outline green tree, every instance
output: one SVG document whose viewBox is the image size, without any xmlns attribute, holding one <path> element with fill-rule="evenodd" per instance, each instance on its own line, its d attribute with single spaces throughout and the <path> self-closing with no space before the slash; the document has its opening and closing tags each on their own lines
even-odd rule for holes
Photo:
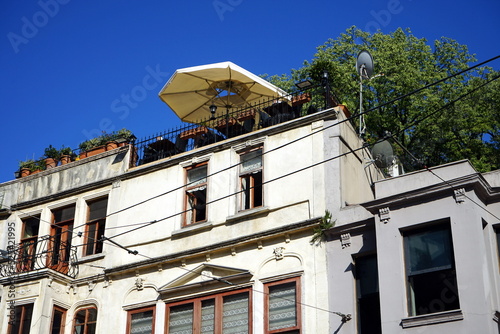
<svg viewBox="0 0 500 334">
<path fill-rule="evenodd" d="M 353 26 L 336 39 L 330 39 L 318 48 L 311 61 L 305 61 L 302 68 L 291 70 L 290 75 L 272 76 L 266 78 L 286 90 L 290 90 L 294 82 L 310 79 L 320 83 L 324 70 L 328 71 L 332 89 L 342 104 L 346 104 L 353 114 L 359 113 L 359 77 L 355 68 L 356 58 L 360 51 L 367 50 L 372 54 L 375 63 L 374 74 L 381 74 L 370 80 L 363 80 L 363 111 L 379 107 L 365 115 L 366 131 L 365 139 L 369 143 L 379 139 L 386 130 L 392 133 L 399 142 L 427 165 L 431 166 L 462 159 L 470 159 L 478 170 L 483 171 L 500 168 L 498 153 L 500 146 L 499 86 L 495 81 L 447 108 L 442 108 L 462 95 L 481 85 L 487 80 L 499 74 L 493 70 L 486 67 L 467 72 L 390 104 L 383 104 L 468 68 L 476 59 L 465 46 L 449 38 L 443 37 L 429 45 L 426 39 L 414 37 L 409 29 L 399 29 L 389 34 L 364 32 Z M 398 155 L 407 169 L 419 168 L 416 162 L 395 144 Z M 424 118 L 432 112 L 432 117 Z"/>
</svg>

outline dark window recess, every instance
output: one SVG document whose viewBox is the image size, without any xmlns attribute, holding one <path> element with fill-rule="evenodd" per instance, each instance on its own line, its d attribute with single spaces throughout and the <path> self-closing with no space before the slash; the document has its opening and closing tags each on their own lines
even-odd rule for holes
<svg viewBox="0 0 500 334">
<path fill-rule="evenodd" d="M 103 245 L 102 236 L 104 236 L 105 230 L 106 216 L 107 210 L 108 198 L 106 197 L 88 203 L 88 221 L 86 224 L 85 255 L 97 254 L 102 252 Z"/>
<path fill-rule="evenodd" d="M 14 312 L 15 312 L 14 317 L 11 321 L 9 317 L 9 321 L 8 334 L 29 334 L 31 325 L 33 308 L 33 304 L 28 304 L 24 305 L 16 306 Z"/>
<path fill-rule="evenodd" d="M 409 315 L 413 316 L 458 309 L 459 307 L 459 300 L 451 234 L 449 225 L 439 225 L 416 231 L 412 231 L 405 233 L 404 240 L 408 291 Z"/>
<path fill-rule="evenodd" d="M 379 295 L 378 272 L 377 260 L 376 255 L 370 255 L 356 258 L 355 263 L 357 295 L 357 302 L 358 322 L 359 334 L 377 334 L 382 333 L 381 326 L 380 304 Z"/>
<path fill-rule="evenodd" d="M 241 210 L 245 210 L 264 205 L 263 204 L 263 187 L 262 185 L 263 179 L 262 149 L 258 149 L 243 154 L 241 155 L 240 176 L 240 184 L 241 190 L 240 199 L 241 203 L 240 206 Z"/>
</svg>

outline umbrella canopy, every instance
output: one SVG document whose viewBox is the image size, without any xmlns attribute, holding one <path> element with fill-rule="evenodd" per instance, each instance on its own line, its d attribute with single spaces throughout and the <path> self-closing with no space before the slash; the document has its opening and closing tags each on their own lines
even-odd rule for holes
<svg viewBox="0 0 500 334">
<path fill-rule="evenodd" d="M 207 118 L 211 116 L 209 107 L 213 105 L 217 106 L 217 116 L 225 114 L 227 109 L 235 107 L 241 108 L 264 98 L 271 98 L 285 96 L 286 92 L 265 80 L 230 62 L 222 62 L 213 64 L 191 67 L 177 70 L 168 81 L 159 93 L 160 98 L 174 111 L 181 120 L 194 123 Z"/>
</svg>

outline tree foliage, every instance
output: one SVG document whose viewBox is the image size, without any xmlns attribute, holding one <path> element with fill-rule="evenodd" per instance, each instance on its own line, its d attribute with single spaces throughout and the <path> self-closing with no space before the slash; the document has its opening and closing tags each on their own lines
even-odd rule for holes
<svg viewBox="0 0 500 334">
<path fill-rule="evenodd" d="M 374 74 L 384 74 L 370 80 L 363 80 L 363 111 L 374 109 L 365 115 L 366 129 L 365 140 L 370 143 L 380 138 L 385 131 L 392 133 L 394 138 L 428 166 L 437 165 L 462 159 L 469 159 L 480 172 L 500 168 L 499 152 L 500 148 L 500 89 L 498 81 L 493 81 L 474 92 L 469 92 L 500 74 L 489 67 L 483 67 L 468 71 L 414 94 L 410 94 L 418 89 L 466 69 L 476 61 L 475 56 L 469 53 L 467 47 L 449 38 L 443 37 L 429 45 L 426 39 L 414 37 L 409 29 L 399 29 L 389 34 L 364 32 L 353 26 L 336 39 L 330 39 L 318 47 L 311 61 L 306 61 L 300 69 L 292 69 L 290 74 L 270 76 L 266 79 L 286 90 L 290 90 L 294 82 L 310 79 L 320 83 L 324 70 L 328 71 L 332 89 L 342 103 L 354 114 L 359 113 L 359 78 L 355 68 L 356 58 L 360 51 L 367 50 L 372 54 L 375 63 Z M 419 168 L 418 164 L 396 144 L 398 154 L 407 169 Z M 405 94 L 411 95 L 390 104 L 385 104 Z M 451 102 L 468 93 L 465 98 Z"/>
</svg>

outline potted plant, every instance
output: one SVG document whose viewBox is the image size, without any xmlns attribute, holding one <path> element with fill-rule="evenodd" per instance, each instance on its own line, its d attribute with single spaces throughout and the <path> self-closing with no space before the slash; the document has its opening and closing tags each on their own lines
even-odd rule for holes
<svg viewBox="0 0 500 334">
<path fill-rule="evenodd" d="M 24 177 L 29 175 L 31 174 L 31 170 L 34 168 L 35 162 L 33 159 L 27 159 L 29 160 L 21 161 L 20 160 L 19 165 L 20 177 Z"/>
<path fill-rule="evenodd" d="M 88 157 L 101 153 L 105 151 L 105 147 L 103 145 L 102 141 L 102 137 L 97 137 L 85 141 L 79 144 L 80 154 L 80 159 L 87 157 Z"/>
<path fill-rule="evenodd" d="M 119 147 L 121 147 L 131 142 L 136 138 L 131 131 L 125 128 L 121 128 L 123 129 L 117 131 L 113 133 L 113 140 L 117 142 Z"/>
<path fill-rule="evenodd" d="M 71 162 L 75 155 L 73 151 L 70 147 L 64 147 L 64 146 L 59 150 L 61 166 L 62 165 L 64 165 L 70 162 Z"/>
<path fill-rule="evenodd" d="M 29 174 L 35 174 L 44 170 L 45 168 L 46 170 L 46 164 L 45 159 L 41 158 L 42 159 L 36 160 L 31 169 L 31 173 Z"/>
<path fill-rule="evenodd" d="M 56 167 L 60 158 L 60 151 L 51 145 L 48 146 L 50 147 L 45 148 L 44 153 L 44 157 L 47 170 L 48 169 Z"/>
</svg>

